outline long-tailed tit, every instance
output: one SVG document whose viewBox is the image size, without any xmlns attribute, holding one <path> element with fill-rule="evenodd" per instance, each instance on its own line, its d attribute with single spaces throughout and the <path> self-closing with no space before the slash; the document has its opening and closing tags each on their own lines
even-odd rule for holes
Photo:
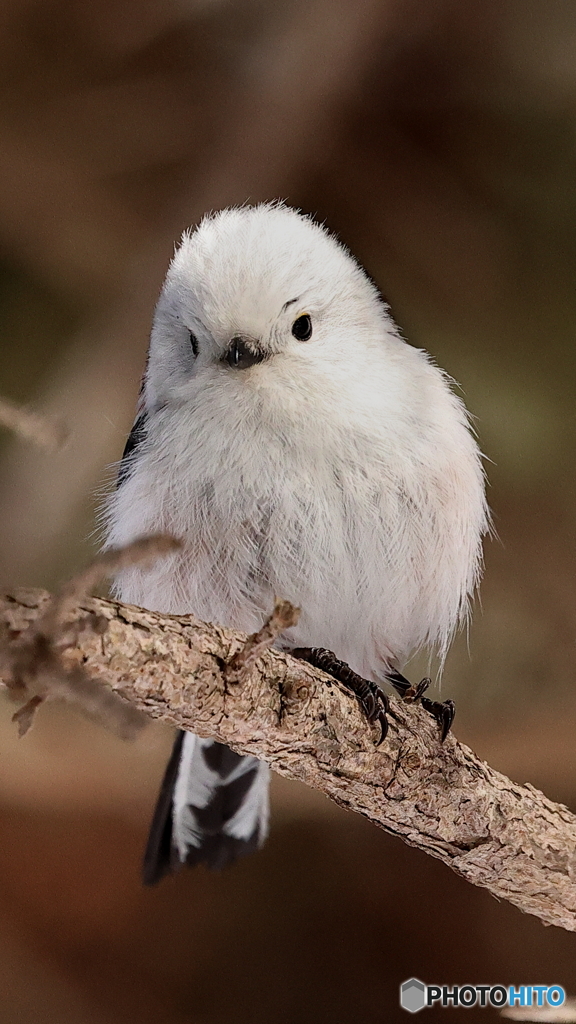
<svg viewBox="0 0 576 1024">
<path fill-rule="evenodd" d="M 402 689 L 400 668 L 413 651 L 426 645 L 444 655 L 480 576 L 482 538 L 488 522 L 482 465 L 465 409 L 446 376 L 425 353 L 403 341 L 384 301 L 352 255 L 322 226 L 280 203 L 226 210 L 204 219 L 196 230 L 185 234 L 170 266 L 156 310 L 138 417 L 127 444 L 118 489 L 109 502 L 107 543 L 124 544 L 144 533 L 166 531 L 186 541 L 183 550 L 149 568 L 130 567 L 116 579 L 116 594 L 123 600 L 167 613 L 187 613 L 248 632 L 258 630 L 278 595 L 302 609 L 300 619 L 281 639 L 286 648 L 327 648 L 373 685 L 390 677 Z M 153 882 L 179 864 L 202 862 L 219 867 L 262 844 L 268 828 L 268 766 L 252 757 L 240 756 L 221 744 L 180 732 L 166 774 L 145 859 L 145 882 Z M 378 684 L 362 700 L 370 716 L 384 721 L 385 700 Z"/>
</svg>

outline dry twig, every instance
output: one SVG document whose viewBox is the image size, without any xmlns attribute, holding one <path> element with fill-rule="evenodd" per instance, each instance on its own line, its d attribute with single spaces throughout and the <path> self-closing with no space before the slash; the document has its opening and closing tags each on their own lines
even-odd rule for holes
<svg viewBox="0 0 576 1024">
<path fill-rule="evenodd" d="M 531 785 L 519 786 L 488 766 L 451 735 L 440 746 L 436 725 L 420 707 L 393 700 L 387 740 L 378 748 L 355 699 L 322 672 L 264 644 L 242 686 L 228 686 L 225 669 L 238 652 L 246 649 L 247 636 L 188 617 L 162 615 L 116 602 L 92 598 L 78 601 L 75 630 L 66 624 L 75 641 L 59 653 L 60 667 L 73 674 L 78 664 L 95 687 L 104 683 L 133 707 L 176 726 L 222 741 L 241 753 L 250 753 L 267 761 L 277 773 L 302 781 L 325 793 L 341 805 L 361 813 L 387 831 L 444 862 L 464 878 L 548 923 L 576 931 L 576 817 L 561 805 L 553 803 Z M 50 598 L 41 591 L 22 591 L 0 599 L 0 629 L 5 633 L 4 665 L 12 664 L 26 629 L 37 631 Z M 79 628 L 89 619 L 99 622 L 99 630 Z"/>
<path fill-rule="evenodd" d="M 31 441 L 40 447 L 52 451 L 56 451 L 62 448 L 69 436 L 69 432 L 63 423 L 53 417 L 41 414 L 12 402 L 4 397 L 0 397 L 0 425 L 4 426 L 23 438 Z"/>
<path fill-rule="evenodd" d="M 226 682 L 241 684 L 245 683 L 253 667 L 264 651 L 270 648 L 278 637 L 289 628 L 297 624 L 299 617 L 300 611 L 287 601 L 277 599 L 272 613 L 258 632 L 248 637 L 243 647 L 232 658 L 226 668 Z"/>
<path fill-rule="evenodd" d="M 178 549 L 181 543 L 166 534 L 141 537 L 123 549 L 112 549 L 104 553 L 75 578 L 66 584 L 54 598 L 48 600 L 42 613 L 25 631 L 16 635 L 0 652 L 0 664 L 3 680 L 13 699 L 26 701 L 13 716 L 13 721 L 17 723 L 20 737 L 24 736 L 31 726 L 38 707 L 48 698 L 55 697 L 72 701 L 80 706 L 84 712 L 125 738 L 131 738 L 145 723 L 145 718 L 137 709 L 121 700 L 86 671 L 81 660 L 64 666 L 62 652 L 77 647 L 79 635 L 87 630 L 99 636 L 107 622 L 92 614 L 78 616 L 77 604 L 100 581 L 116 571 L 136 563 L 150 563 Z"/>
</svg>

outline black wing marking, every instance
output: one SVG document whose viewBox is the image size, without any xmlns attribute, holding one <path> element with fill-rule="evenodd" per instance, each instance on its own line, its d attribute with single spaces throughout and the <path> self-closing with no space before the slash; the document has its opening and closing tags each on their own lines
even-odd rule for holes
<svg viewBox="0 0 576 1024">
<path fill-rule="evenodd" d="M 121 486 L 129 477 L 137 454 L 138 449 L 142 443 L 146 435 L 146 426 L 147 416 L 146 412 L 142 412 L 137 418 L 134 423 L 126 443 L 120 464 L 117 480 L 117 487 Z"/>
<path fill-rule="evenodd" d="M 184 731 L 180 730 L 177 734 L 170 759 L 168 763 L 162 783 L 151 826 L 143 861 L 143 884 L 150 886 L 156 884 L 175 867 L 173 860 L 172 833 L 172 809 L 173 793 L 178 771 L 184 736 Z"/>
</svg>

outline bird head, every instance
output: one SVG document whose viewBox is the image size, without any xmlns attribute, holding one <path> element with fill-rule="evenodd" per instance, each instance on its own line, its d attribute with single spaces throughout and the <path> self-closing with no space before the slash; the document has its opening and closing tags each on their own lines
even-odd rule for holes
<svg viewBox="0 0 576 1024">
<path fill-rule="evenodd" d="M 360 345 L 396 331 L 376 288 L 346 248 L 319 223 L 279 203 L 229 209 L 204 218 L 195 230 L 185 233 L 168 270 L 154 319 L 146 387 L 149 404 L 163 404 L 173 400 L 184 401 L 199 385 L 261 390 L 283 381 L 289 387 L 311 374 L 354 365 Z"/>
</svg>

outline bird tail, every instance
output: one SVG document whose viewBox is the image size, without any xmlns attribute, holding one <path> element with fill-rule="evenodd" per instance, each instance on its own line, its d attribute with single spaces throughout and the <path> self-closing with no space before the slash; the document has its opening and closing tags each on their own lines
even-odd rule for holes
<svg viewBox="0 0 576 1024">
<path fill-rule="evenodd" d="M 144 857 L 143 872 L 144 884 L 156 884 L 163 876 L 185 864 L 192 865 L 203 863 L 212 868 L 222 868 L 262 845 L 268 833 L 269 801 L 269 770 L 266 764 L 252 756 L 239 755 L 219 742 L 200 738 L 191 733 L 180 731 L 177 735 L 161 788 Z"/>
</svg>

